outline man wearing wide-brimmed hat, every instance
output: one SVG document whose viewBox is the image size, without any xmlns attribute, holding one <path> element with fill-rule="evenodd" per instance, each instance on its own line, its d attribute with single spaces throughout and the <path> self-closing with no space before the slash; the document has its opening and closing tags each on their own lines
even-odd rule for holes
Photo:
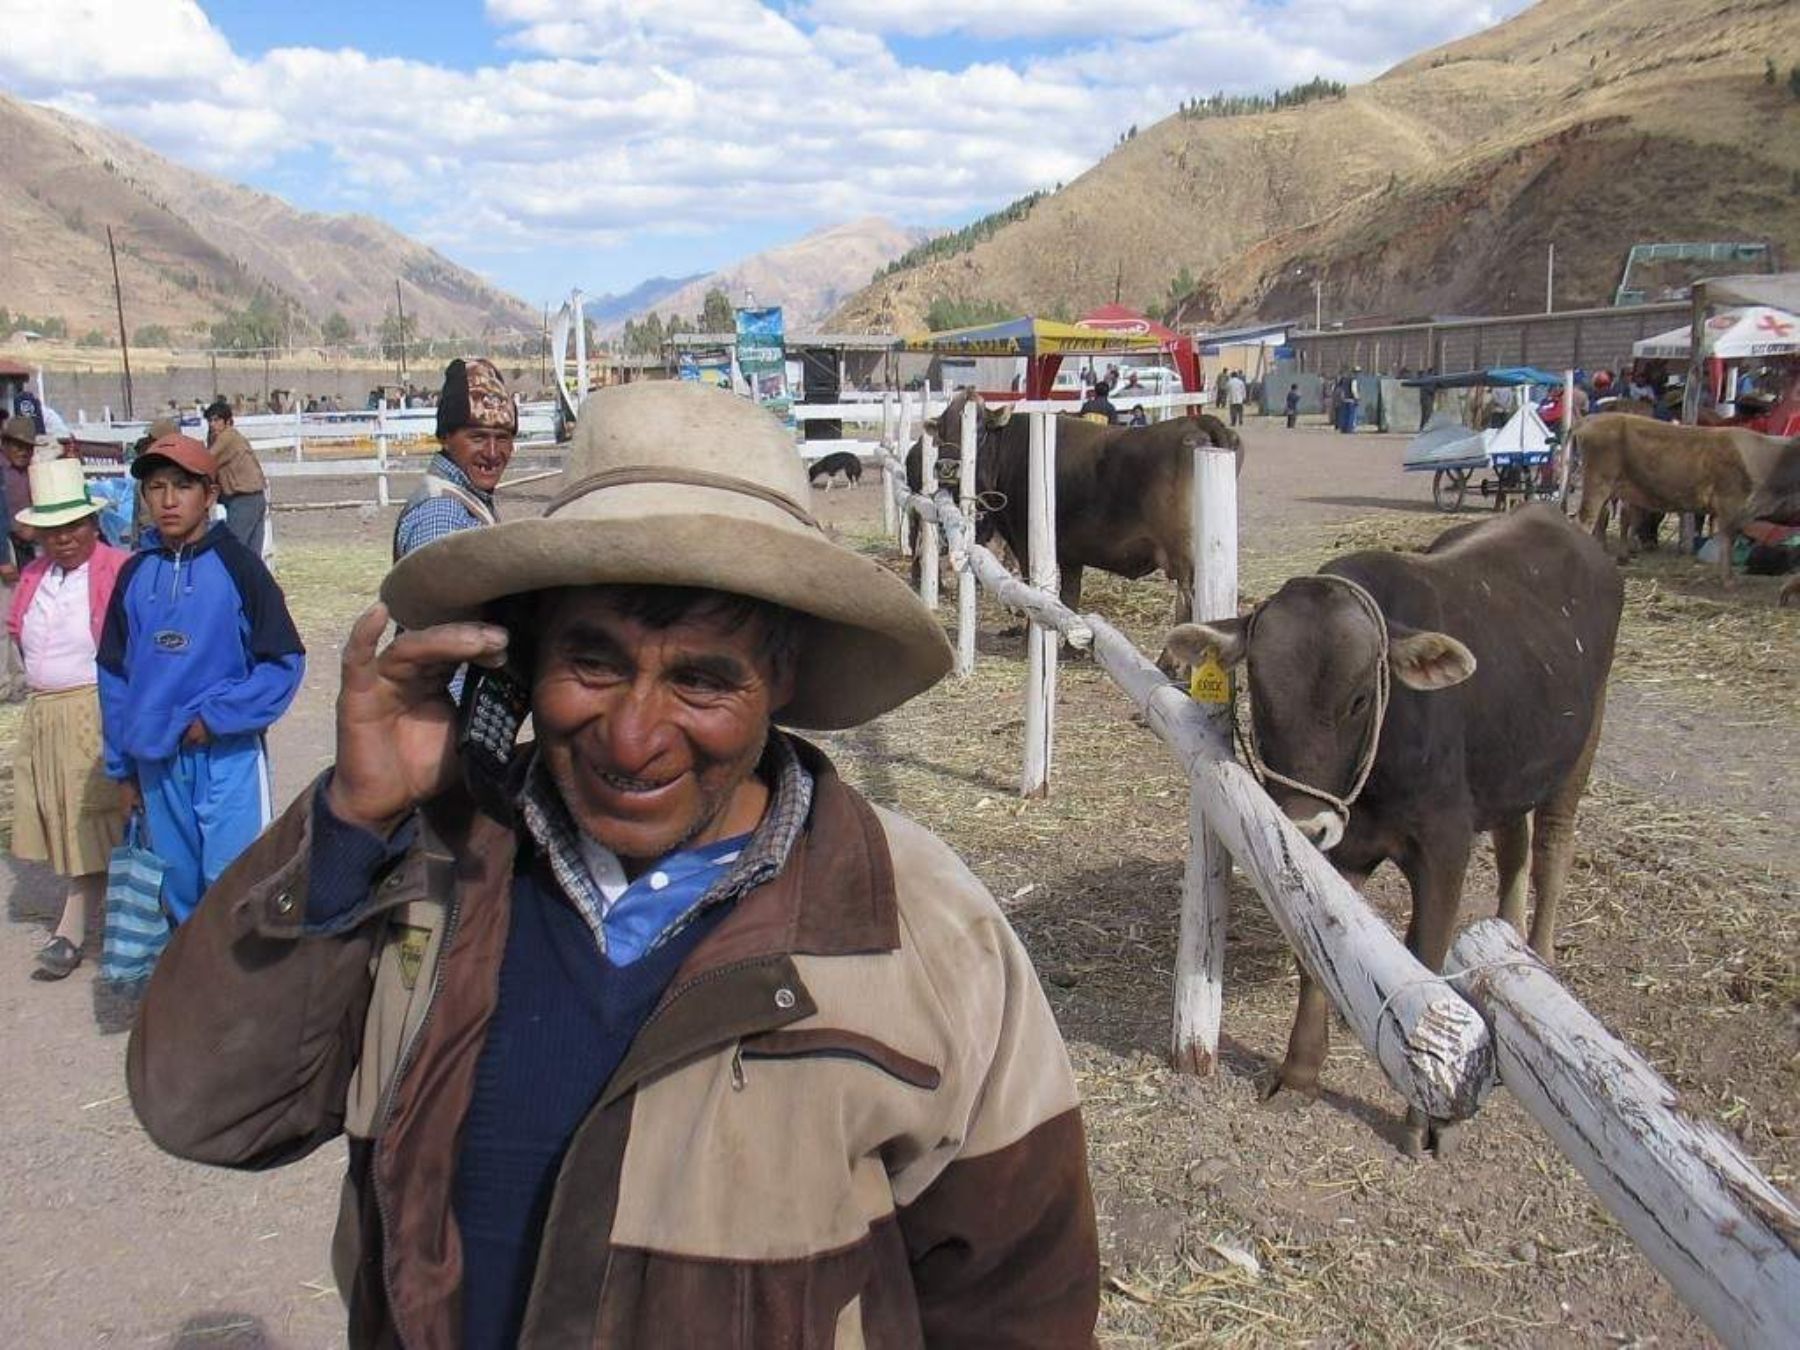
<svg viewBox="0 0 1800 1350">
<path fill-rule="evenodd" d="M 215 459 L 219 501 L 225 512 L 227 526 L 235 537 L 260 558 L 264 551 L 267 514 L 267 479 L 253 448 L 241 431 L 235 428 L 232 405 L 221 396 L 203 411 L 208 429 L 207 448 Z"/>
<path fill-rule="evenodd" d="M 805 509 L 806 480 L 790 434 L 751 402 L 694 383 L 609 388 L 586 402 L 563 494 L 541 517 L 453 535 L 402 560 L 345 645 L 335 764 L 218 885 L 163 957 L 132 1040 L 127 1071 L 138 1115 L 162 1147 L 204 1162 L 257 1168 L 300 1156 L 342 1130 L 352 1161 L 336 1249 L 354 1345 L 1088 1347 L 1097 1313 L 1097 1244 L 1077 1096 L 1064 1048 L 1025 952 L 987 891 L 939 839 L 853 790 L 821 752 L 785 728 L 851 728 L 901 704 L 944 675 L 951 653 L 936 620 L 889 570 L 832 542 Z M 502 775 L 485 780 L 458 758 L 445 674 L 460 663 L 512 668 L 535 730 Z M 389 610 L 406 631 L 379 648 Z"/>
<path fill-rule="evenodd" d="M 496 365 L 486 359 L 458 359 L 449 362 L 437 404 L 436 433 L 442 447 L 430 464 L 421 483 L 404 504 L 396 521 L 392 548 L 395 560 L 450 534 L 495 524 L 498 518 L 493 494 L 513 455 L 517 426 L 517 408 Z"/>
<path fill-rule="evenodd" d="M 100 540 L 97 505 L 88 497 L 80 460 L 59 459 L 30 465 L 33 502 L 19 513 L 20 521 L 34 530 L 41 554 L 25 567 L 7 612 L 8 650 L 18 646 L 30 692 L 15 749 L 12 851 L 17 857 L 47 864 L 70 883 L 56 931 L 36 956 L 36 978 L 61 980 L 80 963 L 91 919 L 98 919 L 109 856 L 123 836 L 124 814 L 104 773 L 96 659 L 102 624 L 126 554 Z"/>
</svg>

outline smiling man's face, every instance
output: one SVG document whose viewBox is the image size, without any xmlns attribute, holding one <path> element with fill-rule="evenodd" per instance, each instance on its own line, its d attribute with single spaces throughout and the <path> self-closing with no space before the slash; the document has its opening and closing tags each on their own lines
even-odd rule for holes
<svg viewBox="0 0 1800 1350">
<path fill-rule="evenodd" d="M 475 427 L 465 427 L 449 433 L 444 442 L 444 451 L 479 490 L 491 493 L 506 470 L 514 451 L 514 436 L 512 432 Z"/>
<path fill-rule="evenodd" d="M 532 713 L 539 750 L 577 826 L 618 855 L 630 877 L 672 851 L 751 831 L 761 818 L 769 793 L 756 773 L 774 714 L 791 696 L 792 676 L 771 660 L 764 623 L 701 611 L 659 628 L 625 614 L 609 589 L 592 587 L 558 592 L 545 606 L 533 684 Z"/>
</svg>

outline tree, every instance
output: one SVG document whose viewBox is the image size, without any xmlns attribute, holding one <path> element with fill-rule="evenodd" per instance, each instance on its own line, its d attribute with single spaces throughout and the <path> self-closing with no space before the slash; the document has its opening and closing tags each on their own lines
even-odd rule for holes
<svg viewBox="0 0 1800 1350">
<path fill-rule="evenodd" d="M 244 310 L 229 314 L 210 325 L 211 345 L 222 350 L 249 352 L 273 349 L 281 344 L 286 325 L 286 306 L 268 291 L 259 291 Z"/>
<path fill-rule="evenodd" d="M 91 329 L 77 339 L 77 346 L 85 348 L 98 348 L 108 346 L 110 341 L 106 334 L 96 329 Z"/>
<path fill-rule="evenodd" d="M 735 331 L 735 313 L 727 292 L 722 287 L 711 287 L 705 294 L 701 311 L 697 321 L 698 331 L 709 333 L 727 333 Z"/>
<path fill-rule="evenodd" d="M 170 330 L 166 325 L 156 324 L 147 324 L 139 327 L 132 335 L 133 344 L 143 347 L 167 348 L 173 346 L 173 338 Z"/>
<path fill-rule="evenodd" d="M 340 311 L 335 310 L 324 319 L 321 329 L 321 339 L 325 344 L 334 346 L 347 344 L 354 339 L 354 330 L 350 322 Z"/>
<path fill-rule="evenodd" d="M 385 313 L 380 326 L 379 335 L 383 355 L 390 359 L 397 358 L 404 348 L 416 348 L 417 320 L 413 315 L 401 315 L 391 309 Z"/>
</svg>

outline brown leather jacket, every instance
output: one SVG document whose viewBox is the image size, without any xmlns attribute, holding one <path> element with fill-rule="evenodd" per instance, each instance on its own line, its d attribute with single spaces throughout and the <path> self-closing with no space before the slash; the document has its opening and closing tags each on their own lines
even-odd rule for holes
<svg viewBox="0 0 1800 1350">
<path fill-rule="evenodd" d="M 1097 1245 L 1080 1116 L 1067 1056 L 1025 953 L 987 892 L 936 837 L 855 794 L 817 751 L 795 742 L 816 783 L 812 811 L 781 872 L 741 899 L 684 963 L 568 1149 L 554 1190 L 520 1342 L 529 1347 L 1089 1347 L 1098 1312 Z M 224 876 L 162 956 L 131 1040 L 127 1069 L 134 1106 L 152 1137 L 168 1151 L 211 1164 L 257 1168 L 297 1159 L 341 1131 L 349 1136 L 350 1167 L 334 1256 L 354 1346 L 455 1347 L 459 1341 L 460 1246 L 450 1200 L 459 1126 L 467 1108 L 508 927 L 514 835 L 485 816 L 434 806 L 422 842 L 374 887 L 361 922 L 335 938 L 303 933 L 313 794 L 308 791 Z"/>
</svg>

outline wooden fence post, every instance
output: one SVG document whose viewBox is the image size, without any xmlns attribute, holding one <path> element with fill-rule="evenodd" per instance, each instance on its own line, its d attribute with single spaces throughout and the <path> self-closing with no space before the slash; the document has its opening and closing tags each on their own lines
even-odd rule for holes
<svg viewBox="0 0 1800 1350">
<path fill-rule="evenodd" d="M 1034 619 L 1028 629 L 1028 678 L 1026 694 L 1024 752 L 1021 793 L 1025 798 L 1048 795 L 1054 735 L 1054 714 L 1058 633 Z M 1028 579 L 1033 586 L 1054 596 L 1059 590 L 1055 542 L 1054 476 L 1056 428 L 1055 413 L 1030 413 L 1028 490 L 1030 575 Z"/>
<path fill-rule="evenodd" d="M 382 508 L 390 505 L 390 498 L 388 474 L 389 450 L 389 440 L 387 430 L 385 404 L 377 412 L 377 436 L 376 440 L 377 460 L 377 501 Z"/>
<path fill-rule="evenodd" d="M 974 398 L 965 400 L 961 418 L 958 505 L 969 528 L 971 543 L 974 531 L 978 436 L 978 404 Z M 956 674 L 966 678 L 973 673 L 976 655 L 976 625 L 979 582 L 972 566 L 964 566 L 958 571 L 958 615 L 956 661 Z"/>
<path fill-rule="evenodd" d="M 1559 508 L 1567 515 L 1572 462 L 1574 447 L 1575 414 L 1574 403 L 1574 372 L 1571 368 L 1564 373 L 1560 446 Z"/>
<path fill-rule="evenodd" d="M 1491 1028 L 1499 1077 L 1575 1166 L 1675 1292 L 1728 1346 L 1790 1349 L 1800 1344 L 1800 1212 L 1715 1126 L 1689 1118 L 1677 1104 L 1677 1093 L 1634 1049 L 1617 1038 L 1554 978 L 1508 924 L 1496 919 L 1471 925 L 1454 942 L 1447 961 L 1455 986 L 1481 1013 Z"/>
<path fill-rule="evenodd" d="M 1199 806 L 1200 794 L 1190 789 L 1189 836 L 1176 957 L 1171 1058 L 1176 1069 L 1207 1076 L 1216 1068 L 1222 1013 L 1222 980 L 1229 910 L 1230 856 L 1217 836 L 1207 828 Z M 1191 510 L 1194 581 L 1191 617 L 1199 623 L 1234 618 L 1237 613 L 1237 517 L 1235 456 L 1230 450 L 1208 446 L 1194 449 Z M 1196 689 L 1199 705 L 1213 734 L 1223 745 L 1231 744 L 1231 687 L 1227 676 L 1219 689 Z"/>
<path fill-rule="evenodd" d="M 921 515 L 918 525 L 916 558 L 919 564 L 919 594 L 926 607 L 935 611 L 939 601 L 939 570 L 940 530 L 934 517 Z M 937 488 L 936 462 L 938 450 L 938 439 L 931 429 L 928 394 L 921 416 L 920 495 L 928 501 L 935 499 Z"/>
<path fill-rule="evenodd" d="M 883 511 L 883 530 L 886 537 L 895 537 L 898 525 L 894 495 L 894 474 L 885 456 L 881 462 Z M 884 391 L 882 398 L 882 415 L 880 439 L 884 449 L 891 454 L 896 452 L 896 434 L 894 400 L 892 391 Z M 900 447 L 897 452 L 903 462 L 906 451 L 905 447 Z"/>
<path fill-rule="evenodd" d="M 902 390 L 899 408 L 899 431 L 896 453 L 903 465 L 909 455 L 913 434 L 913 421 L 912 400 Z M 913 523 L 911 510 L 898 511 L 896 542 L 903 557 L 912 556 Z"/>
</svg>

